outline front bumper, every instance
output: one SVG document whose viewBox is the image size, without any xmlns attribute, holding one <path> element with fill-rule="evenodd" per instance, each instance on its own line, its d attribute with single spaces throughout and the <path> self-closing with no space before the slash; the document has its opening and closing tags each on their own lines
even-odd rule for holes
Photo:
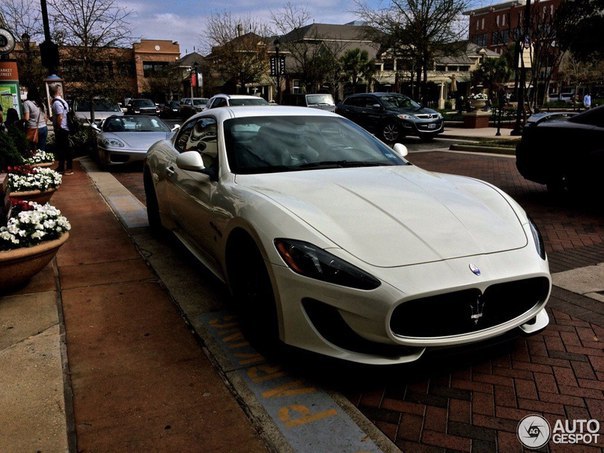
<svg viewBox="0 0 604 453">
<path fill-rule="evenodd" d="M 379 276 L 383 283 L 379 288 L 371 291 L 356 290 L 320 282 L 300 276 L 283 266 L 273 266 L 277 298 L 282 324 L 282 339 L 287 344 L 344 360 L 369 364 L 393 364 L 411 362 L 419 359 L 426 350 L 465 346 L 487 341 L 516 331 L 520 334 L 534 334 L 547 326 L 549 319 L 544 309 L 551 289 L 551 280 L 547 263 L 539 258 L 531 246 L 522 249 L 497 254 L 451 260 L 406 267 L 382 269 Z M 392 319 L 397 308 L 410 301 L 447 294 L 456 291 L 477 290 L 483 295 L 489 287 L 527 279 L 538 279 L 544 283 L 536 300 L 528 304 L 529 308 L 495 323 L 442 334 L 402 335 L 392 329 Z M 426 310 L 415 321 L 418 325 L 443 324 L 442 313 Z M 469 261 L 484 270 L 479 278 L 468 270 Z M 472 307 L 468 307 L 467 323 L 471 324 Z"/>
</svg>

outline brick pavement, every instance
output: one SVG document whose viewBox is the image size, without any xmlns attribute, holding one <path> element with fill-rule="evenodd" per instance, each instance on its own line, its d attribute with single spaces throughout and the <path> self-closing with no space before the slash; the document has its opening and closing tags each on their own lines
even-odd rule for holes
<svg viewBox="0 0 604 453">
<path fill-rule="evenodd" d="M 481 352 L 468 352 L 441 360 L 428 360 L 424 363 L 391 371 L 388 377 L 366 379 L 346 391 L 350 400 L 394 442 L 405 452 L 438 452 L 453 451 L 476 452 L 514 452 L 523 450 L 516 436 L 517 424 L 524 416 L 535 413 L 545 416 L 553 427 L 556 420 L 597 419 L 604 425 L 604 310 L 600 302 L 554 287 L 548 310 L 551 320 L 550 326 L 543 332 L 535 336 L 519 339 L 507 345 L 493 347 Z M 539 226 L 543 234 L 553 272 L 604 262 L 604 214 L 588 205 L 580 206 L 568 200 L 558 200 L 550 196 L 543 186 L 525 181 L 515 168 L 515 159 L 494 156 L 472 155 L 472 165 L 468 165 L 467 155 L 448 152 L 410 154 L 409 159 L 415 164 L 425 169 L 466 175 L 492 182 L 514 197 L 527 211 Z M 602 442 L 597 446 L 573 445 L 556 445 L 551 442 L 543 451 L 562 452 L 601 452 Z"/>
</svg>

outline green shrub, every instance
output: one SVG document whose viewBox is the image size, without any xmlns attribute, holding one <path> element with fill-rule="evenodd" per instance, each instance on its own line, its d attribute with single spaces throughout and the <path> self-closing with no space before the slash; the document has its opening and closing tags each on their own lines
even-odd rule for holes
<svg viewBox="0 0 604 453">
<path fill-rule="evenodd" d="M 0 132 L 0 171 L 5 171 L 8 166 L 20 165 L 23 163 L 23 159 L 22 155 L 19 151 L 10 133 Z"/>
</svg>

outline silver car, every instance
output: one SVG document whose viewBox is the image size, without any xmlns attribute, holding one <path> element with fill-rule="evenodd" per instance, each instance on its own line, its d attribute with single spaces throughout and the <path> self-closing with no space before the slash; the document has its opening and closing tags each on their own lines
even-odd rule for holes
<svg viewBox="0 0 604 453">
<path fill-rule="evenodd" d="M 172 129 L 156 116 L 138 115 L 131 115 L 119 116 L 115 115 L 108 118 L 102 123 L 101 127 L 94 127 L 97 132 L 96 149 L 96 159 L 102 167 L 125 164 L 144 160 L 147 151 L 153 143 L 170 137 L 172 133 L 178 126 Z"/>
</svg>

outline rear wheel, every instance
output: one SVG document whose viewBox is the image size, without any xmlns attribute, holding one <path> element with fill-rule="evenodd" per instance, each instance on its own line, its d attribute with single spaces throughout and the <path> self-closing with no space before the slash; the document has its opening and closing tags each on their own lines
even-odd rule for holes
<svg viewBox="0 0 604 453">
<path fill-rule="evenodd" d="M 252 344 L 264 352 L 272 352 L 279 346 L 279 334 L 275 299 L 270 278 L 264 261 L 260 252 L 251 239 L 247 238 L 243 240 L 238 240 L 236 245 L 232 246 L 229 254 L 228 265 L 229 283 L 236 308 L 243 328 Z"/>
<path fill-rule="evenodd" d="M 390 143 L 395 142 L 400 138 L 401 134 L 399 125 L 395 121 L 391 121 L 382 126 L 382 136 L 385 141 Z"/>
</svg>

